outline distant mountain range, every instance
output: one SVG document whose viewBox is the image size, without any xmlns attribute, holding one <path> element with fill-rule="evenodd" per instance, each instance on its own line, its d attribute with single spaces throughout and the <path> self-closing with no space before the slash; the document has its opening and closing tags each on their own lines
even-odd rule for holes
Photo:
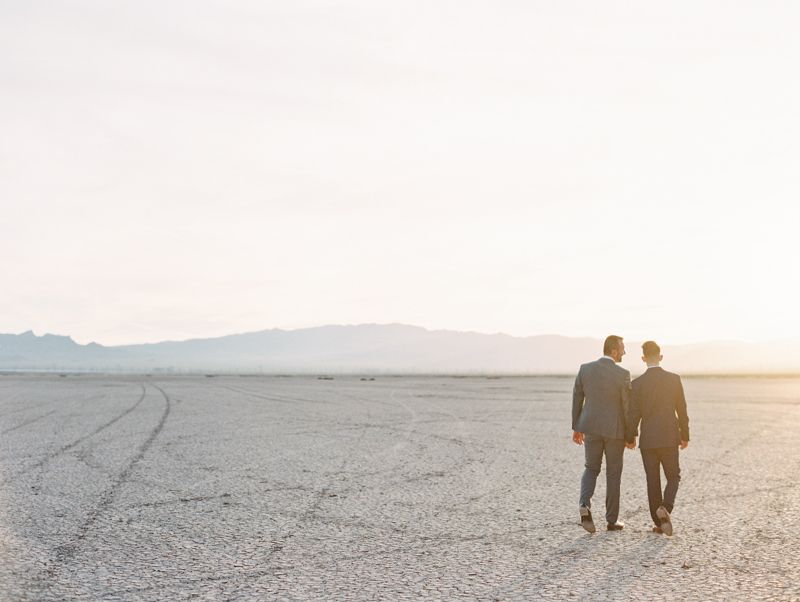
<svg viewBox="0 0 800 602">
<path fill-rule="evenodd" d="M 67 336 L 23 334 L 0 334 L 0 371 L 99 371 L 155 373 L 372 374 L 575 374 L 579 365 L 602 356 L 602 340 L 548 335 L 525 337 L 440 330 L 434 331 L 408 325 L 383 325 L 329 326 L 288 331 L 278 329 L 206 339 L 106 347 L 95 343 L 80 345 Z M 684 374 L 755 374 L 800 373 L 800 339 L 788 339 L 768 343 L 714 342 L 663 347 L 664 367 Z M 643 372 L 640 343 L 626 340 L 628 353 L 622 365 L 636 374 Z"/>
</svg>

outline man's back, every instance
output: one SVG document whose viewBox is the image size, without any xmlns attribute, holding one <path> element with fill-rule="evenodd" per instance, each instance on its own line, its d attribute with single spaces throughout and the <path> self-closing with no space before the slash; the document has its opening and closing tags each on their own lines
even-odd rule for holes
<svg viewBox="0 0 800 602">
<path fill-rule="evenodd" d="M 631 414 L 626 438 L 630 441 L 636 436 L 636 431 L 640 418 L 641 422 L 640 449 L 652 449 L 676 446 L 689 439 L 688 418 L 684 393 L 680 377 L 676 374 L 669 372 L 658 366 L 650 367 L 642 376 L 633 380 L 632 393 Z"/>
<path fill-rule="evenodd" d="M 630 399 L 630 373 L 616 364 L 614 359 L 604 358 L 582 365 L 577 376 L 573 393 L 573 431 L 591 434 L 617 439 L 624 439 L 626 427 L 625 419 Z"/>
</svg>

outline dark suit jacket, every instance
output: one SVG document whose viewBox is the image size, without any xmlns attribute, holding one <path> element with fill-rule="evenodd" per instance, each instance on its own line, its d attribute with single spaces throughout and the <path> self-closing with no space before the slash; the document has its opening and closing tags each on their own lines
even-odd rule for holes
<svg viewBox="0 0 800 602">
<path fill-rule="evenodd" d="M 592 434 L 617 439 L 624 439 L 626 434 L 626 416 L 629 410 L 631 390 L 630 373 L 610 359 L 602 358 L 582 365 L 576 378 L 573 392 L 572 423 L 573 430 L 585 434 Z"/>
<path fill-rule="evenodd" d="M 641 376 L 632 381 L 632 399 L 626 439 L 630 443 L 637 434 L 638 425 L 641 419 L 641 434 L 639 444 L 640 449 L 650 449 L 677 446 L 683 441 L 689 441 L 689 421 L 684 393 L 680 377 L 659 367 L 651 367 Z"/>
</svg>

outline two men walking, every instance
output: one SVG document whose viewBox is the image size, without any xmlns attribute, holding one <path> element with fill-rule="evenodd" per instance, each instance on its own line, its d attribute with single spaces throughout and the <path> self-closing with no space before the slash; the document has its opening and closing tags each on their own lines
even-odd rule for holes
<svg viewBox="0 0 800 602">
<path fill-rule="evenodd" d="M 630 372 L 617 365 L 625 354 L 623 338 L 613 335 L 606 339 L 602 358 L 581 366 L 574 385 L 572 413 L 573 441 L 585 447 L 585 469 L 581 482 L 579 509 L 582 526 L 592 534 L 596 529 L 591 511 L 591 502 L 604 455 L 606 460 L 606 521 L 608 530 L 619 530 L 625 527 L 619 519 L 620 486 L 625 448 L 634 449 L 641 421 L 640 449 L 647 479 L 648 497 L 651 515 L 656 525 L 654 531 L 672 535 L 671 515 L 680 479 L 679 455 L 678 448 L 685 449 L 689 440 L 688 419 L 684 394 L 679 376 L 663 370 L 659 365 L 662 358 L 658 345 L 650 340 L 643 345 L 643 359 L 648 367 L 646 372 L 631 383 Z M 667 485 L 662 496 L 660 475 L 662 465 L 667 479 Z"/>
</svg>

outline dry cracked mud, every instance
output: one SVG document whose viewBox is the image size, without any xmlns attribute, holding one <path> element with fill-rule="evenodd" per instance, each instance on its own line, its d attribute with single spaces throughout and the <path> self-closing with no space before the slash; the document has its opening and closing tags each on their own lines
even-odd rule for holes
<svg viewBox="0 0 800 602">
<path fill-rule="evenodd" d="M 588 534 L 578 525 L 577 500 L 583 455 L 570 434 L 571 378 L 400 377 L 376 376 L 374 381 L 348 376 L 321 381 L 315 377 L 2 375 L 0 385 L 0 601 L 83 600 L 800 600 L 800 452 L 800 378 L 684 378 L 693 441 L 681 455 L 683 478 L 674 513 L 675 536 L 652 534 L 639 451 L 626 451 L 623 476 L 622 531 Z M 603 474 L 595 498 L 596 515 L 602 516 Z"/>
</svg>

